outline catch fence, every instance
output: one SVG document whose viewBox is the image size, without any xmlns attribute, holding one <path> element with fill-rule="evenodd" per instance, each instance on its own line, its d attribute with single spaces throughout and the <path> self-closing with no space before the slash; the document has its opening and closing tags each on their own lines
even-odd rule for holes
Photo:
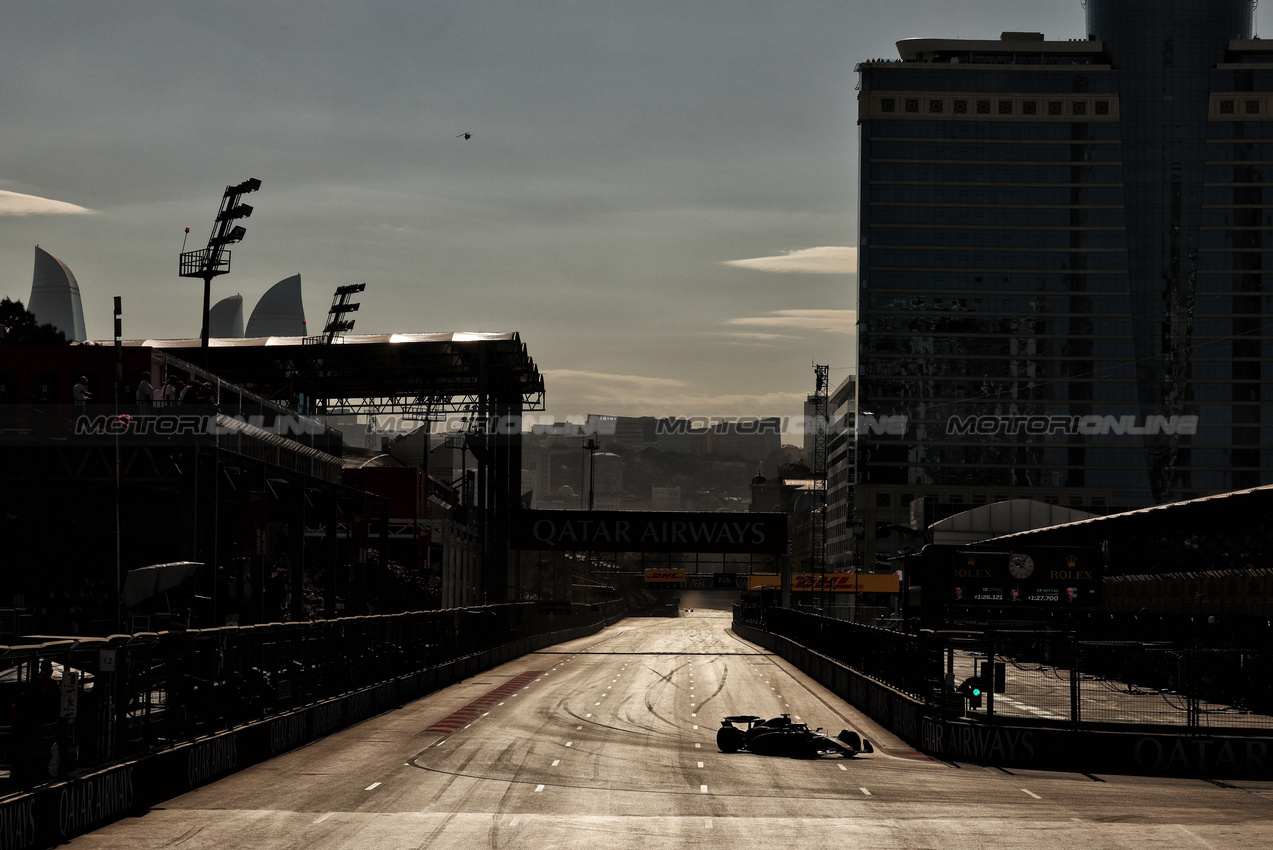
<svg viewBox="0 0 1273 850">
<path fill-rule="evenodd" d="M 1188 640 L 1176 642 L 1088 640 L 1069 632 L 1020 630 L 1006 631 L 905 633 L 894 629 L 868 626 L 802 611 L 738 606 L 734 619 L 789 639 L 926 704 L 933 716 L 1031 724 L 1090 730 L 1136 729 L 1240 734 L 1273 729 L 1273 648 L 1258 646 L 1211 646 Z"/>
<path fill-rule="evenodd" d="M 8 719 L 4 765 L 0 769 L 0 793 L 25 789 L 52 778 L 122 762 L 451 662 L 519 641 L 610 621 L 622 614 L 622 601 L 560 609 L 525 603 L 320 621 L 113 636 L 108 638 L 51 639 L 36 645 L 0 647 L 0 720 Z"/>
</svg>

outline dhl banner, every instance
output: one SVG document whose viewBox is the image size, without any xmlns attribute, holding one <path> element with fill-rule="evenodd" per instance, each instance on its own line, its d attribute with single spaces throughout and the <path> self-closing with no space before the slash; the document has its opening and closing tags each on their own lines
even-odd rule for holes
<svg viewBox="0 0 1273 850">
<path fill-rule="evenodd" d="M 900 580 L 896 574 L 875 575 L 871 574 L 828 574 L 824 575 L 792 574 L 792 591 L 820 591 L 872 593 L 899 593 Z M 752 575 L 748 576 L 748 586 L 749 590 L 768 589 L 779 589 L 781 579 L 779 575 Z"/>
<path fill-rule="evenodd" d="M 685 581 L 686 573 L 685 569 L 645 569 L 645 582 L 649 583 L 656 582 L 675 582 L 682 583 Z"/>
</svg>

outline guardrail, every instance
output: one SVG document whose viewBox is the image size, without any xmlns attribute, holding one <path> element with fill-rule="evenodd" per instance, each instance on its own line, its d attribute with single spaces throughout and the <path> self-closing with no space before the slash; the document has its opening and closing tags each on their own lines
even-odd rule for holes
<svg viewBox="0 0 1273 850">
<path fill-rule="evenodd" d="M 622 613 L 622 601 L 572 606 L 568 611 L 525 603 L 307 622 L 73 639 L 47 638 L 37 644 L 0 648 L 0 720 L 8 720 L 2 793 L 8 793 L 163 751 L 220 732 L 287 713 L 336 697 L 533 638 L 616 620 Z"/>
<path fill-rule="evenodd" d="M 1073 634 L 1038 632 L 924 633 L 913 635 L 835 621 L 807 613 L 735 606 L 733 628 L 739 636 L 775 652 L 924 753 L 936 758 L 1032 768 L 1195 776 L 1273 777 L 1273 652 L 1268 649 L 1077 640 Z"/>
<path fill-rule="evenodd" d="M 1236 734 L 1273 729 L 1273 651 L 1259 647 L 1205 646 L 1190 642 L 1084 640 L 1071 633 L 1040 631 L 927 632 L 917 635 L 857 624 L 804 611 L 736 607 L 734 620 L 777 634 L 926 704 L 929 715 L 947 720 L 1024 721 L 1036 725 L 1095 730 L 1124 727 L 1222 731 Z"/>
<path fill-rule="evenodd" d="M 788 638 L 852 669 L 920 700 L 926 699 L 931 691 L 931 672 L 918 662 L 923 649 L 920 637 L 885 628 L 864 625 L 845 620 L 797 610 L 772 607 L 761 609 L 735 606 L 735 619 Z"/>
</svg>

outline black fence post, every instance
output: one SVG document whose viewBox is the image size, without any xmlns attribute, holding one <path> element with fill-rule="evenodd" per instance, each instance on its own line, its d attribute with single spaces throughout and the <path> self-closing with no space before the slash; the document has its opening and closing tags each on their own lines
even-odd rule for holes
<svg viewBox="0 0 1273 850">
<path fill-rule="evenodd" d="M 1078 731 L 1082 723 L 1081 710 L 1080 644 L 1076 634 L 1071 634 L 1070 680 L 1070 717 L 1071 725 L 1074 731 Z"/>
</svg>

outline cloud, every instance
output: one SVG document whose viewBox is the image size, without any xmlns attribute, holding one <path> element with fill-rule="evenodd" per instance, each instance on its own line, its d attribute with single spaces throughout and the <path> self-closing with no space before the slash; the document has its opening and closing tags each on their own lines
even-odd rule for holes
<svg viewBox="0 0 1273 850">
<path fill-rule="evenodd" d="M 94 211 L 77 205 L 45 198 L 3 190 L 0 190 L 0 216 L 56 215 L 67 214 L 89 214 Z"/>
<path fill-rule="evenodd" d="M 778 256 L 726 261 L 726 265 L 766 272 L 828 274 L 852 274 L 858 271 L 857 248 L 841 246 L 823 246 L 790 251 Z"/>
<path fill-rule="evenodd" d="M 761 342 L 777 342 L 800 339 L 800 335 L 760 332 L 730 331 L 732 332 L 724 332 L 724 335 L 733 339 Z"/>
<path fill-rule="evenodd" d="M 728 321 L 729 325 L 752 327 L 770 327 L 844 334 L 854 334 L 856 327 L 856 310 L 820 309 L 795 309 L 776 311 L 764 316 L 735 318 Z"/>
</svg>

